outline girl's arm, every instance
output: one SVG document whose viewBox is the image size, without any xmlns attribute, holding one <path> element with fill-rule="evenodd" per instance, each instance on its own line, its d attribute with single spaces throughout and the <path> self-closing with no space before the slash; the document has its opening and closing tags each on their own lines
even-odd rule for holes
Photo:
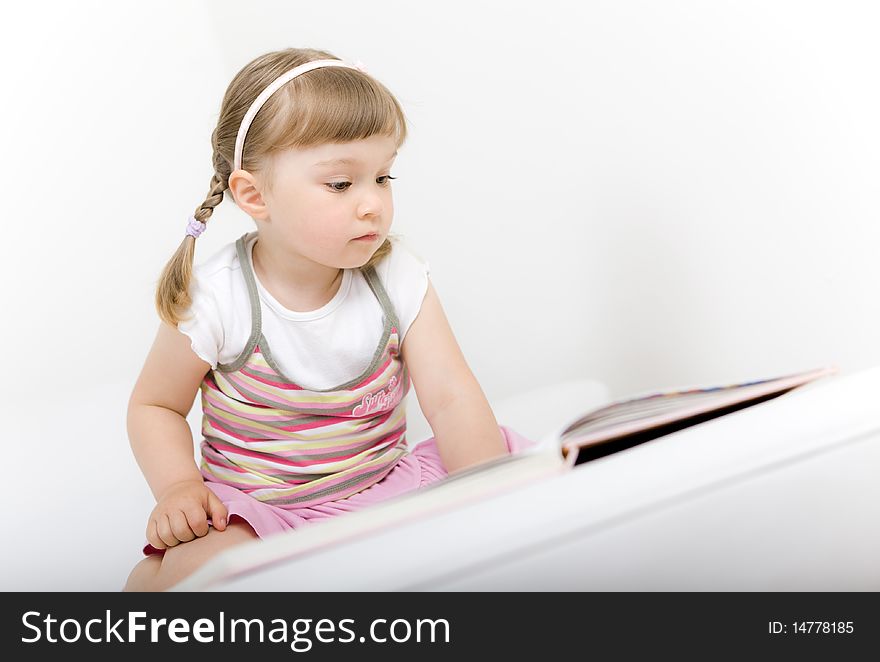
<svg viewBox="0 0 880 662">
<path fill-rule="evenodd" d="M 417 317 L 407 332 L 402 352 L 415 388 L 420 406 L 432 429 L 443 464 L 449 473 L 480 463 L 507 453 L 507 448 L 494 415 L 482 390 L 467 364 L 446 318 L 435 290 L 429 280 L 427 291 Z"/>
<path fill-rule="evenodd" d="M 189 338 L 163 321 L 129 400 L 127 426 L 130 443 L 136 459 L 158 503 L 148 523 L 147 538 L 157 548 L 174 545 L 208 533 L 207 516 L 213 513 L 215 523 L 227 515 L 223 505 L 204 484 L 194 457 L 193 437 L 186 419 L 202 379 L 211 366 L 192 352 Z M 225 521 L 216 527 L 224 528 Z"/>
<path fill-rule="evenodd" d="M 186 419 L 202 379 L 211 367 L 191 350 L 189 338 L 163 321 L 129 400 L 127 425 L 130 442 L 137 461 L 154 495 L 158 499 L 172 484 L 185 480 L 202 480 L 194 459 L 193 437 Z"/>
</svg>

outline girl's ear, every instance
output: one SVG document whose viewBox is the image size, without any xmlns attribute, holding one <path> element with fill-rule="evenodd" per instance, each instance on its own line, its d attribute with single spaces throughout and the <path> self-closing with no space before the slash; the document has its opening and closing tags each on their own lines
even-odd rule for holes
<svg viewBox="0 0 880 662">
<path fill-rule="evenodd" d="M 266 220 L 268 216 L 268 209 L 258 187 L 258 182 L 252 174 L 242 169 L 238 169 L 231 173 L 228 181 L 229 189 L 237 206 L 254 219 Z"/>
</svg>

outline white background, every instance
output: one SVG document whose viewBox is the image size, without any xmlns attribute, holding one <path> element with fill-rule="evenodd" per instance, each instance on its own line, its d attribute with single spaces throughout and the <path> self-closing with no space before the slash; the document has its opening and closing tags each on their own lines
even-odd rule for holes
<svg viewBox="0 0 880 662">
<path fill-rule="evenodd" d="M 210 140 L 226 85 L 242 66 L 263 52 L 292 46 L 324 48 L 346 60 L 360 60 L 395 93 L 408 116 L 410 135 L 395 164 L 395 228 L 432 266 L 432 278 L 470 365 L 492 403 L 534 387 L 585 377 L 606 383 L 614 395 L 695 383 L 729 383 L 837 364 L 845 374 L 878 364 L 880 197 L 880 90 L 876 83 L 880 9 L 872 2 L 737 1 L 491 2 L 191 2 L 34 2 L 21 5 L 0 24 L 3 214 L 1 344 L 5 360 L 0 389 L 5 485 L 2 589 L 118 590 L 137 561 L 152 498 L 128 446 L 124 408 L 158 324 L 152 298 L 158 273 L 180 242 L 187 217 L 205 197 L 212 172 Z M 198 263 L 254 225 L 228 200 L 216 209 L 209 231 L 198 240 Z M 431 434 L 415 417 L 413 442 Z"/>
</svg>

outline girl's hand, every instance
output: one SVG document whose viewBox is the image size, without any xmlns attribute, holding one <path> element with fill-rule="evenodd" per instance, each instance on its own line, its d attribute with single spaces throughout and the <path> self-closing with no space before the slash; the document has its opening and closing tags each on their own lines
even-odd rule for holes
<svg viewBox="0 0 880 662">
<path fill-rule="evenodd" d="M 149 518 L 146 533 L 147 540 L 157 549 L 163 549 L 204 536 L 208 533 L 209 527 L 207 520 L 209 516 L 215 528 L 220 531 L 225 530 L 228 512 L 225 506 L 205 484 L 203 480 L 188 480 L 173 484 L 159 499 Z"/>
</svg>

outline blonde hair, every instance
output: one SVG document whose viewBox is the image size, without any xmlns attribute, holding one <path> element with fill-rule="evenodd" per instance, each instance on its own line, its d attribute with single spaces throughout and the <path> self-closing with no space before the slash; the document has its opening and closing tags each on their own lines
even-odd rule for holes
<svg viewBox="0 0 880 662">
<path fill-rule="evenodd" d="M 290 148 L 306 148 L 331 142 L 346 142 L 382 135 L 393 137 L 400 148 L 406 138 L 406 119 L 402 109 L 392 93 L 376 79 L 360 71 L 342 67 L 323 67 L 297 77 L 285 84 L 263 104 L 249 128 L 242 155 L 241 168 L 251 173 L 260 173 L 271 192 L 273 155 Z M 198 221 L 207 222 L 216 206 L 223 201 L 233 163 L 235 143 L 241 121 L 254 99 L 281 74 L 297 66 L 316 59 L 341 59 L 324 50 L 291 48 L 261 55 L 244 66 L 229 84 L 223 98 L 217 124 L 211 136 L 213 151 L 213 172 L 208 194 L 193 214 Z M 185 234 L 182 242 L 161 273 L 157 286 L 155 302 L 160 319 L 176 327 L 192 304 L 189 292 L 195 249 L 195 238 Z M 387 238 L 363 267 L 372 266 L 390 252 L 391 244 Z"/>
</svg>

